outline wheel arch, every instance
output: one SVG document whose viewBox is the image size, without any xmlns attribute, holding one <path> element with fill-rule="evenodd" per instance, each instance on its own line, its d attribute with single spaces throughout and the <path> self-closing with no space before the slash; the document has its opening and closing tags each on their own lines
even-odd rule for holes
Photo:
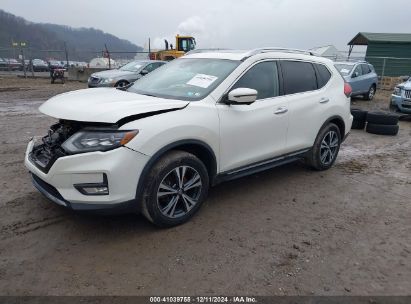
<svg viewBox="0 0 411 304">
<path fill-rule="evenodd" d="M 117 87 L 117 85 L 121 82 L 126 82 L 127 84 L 131 84 L 129 83 L 131 82 L 126 79 L 121 79 L 117 81 L 114 86 Z"/>
<path fill-rule="evenodd" d="M 334 115 L 334 116 L 329 117 L 322 125 L 319 130 L 317 134 L 327 125 L 330 123 L 334 123 L 338 127 L 340 132 L 341 140 L 344 138 L 345 134 L 346 126 L 345 128 L 345 123 L 342 117 L 338 115 Z"/>
<path fill-rule="evenodd" d="M 167 153 L 173 150 L 179 150 L 187 152 L 192 154 L 199 158 L 204 164 L 206 166 L 210 181 L 210 185 L 213 185 L 215 178 L 217 174 L 217 161 L 216 156 L 212 148 L 206 143 L 200 140 L 192 139 L 188 139 L 186 140 L 180 140 L 172 143 L 165 146 L 159 150 L 153 155 L 145 166 L 140 176 L 137 187 L 136 194 L 136 198 L 139 208 L 141 207 L 140 202 L 141 204 L 144 185 L 149 172 L 158 160 Z"/>
</svg>

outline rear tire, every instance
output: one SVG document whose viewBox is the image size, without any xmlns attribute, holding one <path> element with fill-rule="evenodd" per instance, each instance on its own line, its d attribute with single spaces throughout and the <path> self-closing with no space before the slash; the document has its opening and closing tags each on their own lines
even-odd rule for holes
<svg viewBox="0 0 411 304">
<path fill-rule="evenodd" d="M 182 224 L 188 221 L 200 208 L 208 194 L 209 182 L 209 178 L 207 170 L 204 164 L 195 155 L 182 151 L 172 151 L 161 157 L 151 170 L 147 178 L 143 195 L 143 201 L 142 212 L 147 219 L 156 225 L 162 227 L 170 227 Z"/>
<path fill-rule="evenodd" d="M 376 87 L 374 83 L 369 89 L 369 91 L 364 96 L 365 100 L 369 100 L 369 101 L 373 100 L 374 97 L 376 92 Z"/>
<path fill-rule="evenodd" d="M 332 167 L 337 157 L 339 150 L 341 142 L 341 134 L 338 126 L 333 123 L 329 123 L 329 124 L 322 128 L 318 134 L 313 146 L 306 159 L 307 164 L 314 169 L 319 171 L 326 170 Z"/>
</svg>

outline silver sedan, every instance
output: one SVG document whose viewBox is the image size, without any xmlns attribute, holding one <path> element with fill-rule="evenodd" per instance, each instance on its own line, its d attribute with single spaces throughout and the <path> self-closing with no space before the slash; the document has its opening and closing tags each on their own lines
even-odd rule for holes
<svg viewBox="0 0 411 304">
<path fill-rule="evenodd" d="M 125 65 L 118 69 L 108 70 L 94 73 L 89 77 L 88 82 L 88 88 L 99 87 L 124 87 L 134 82 L 140 78 L 161 66 L 167 63 L 163 61 L 145 60 L 140 60 L 138 61 L 133 61 Z"/>
</svg>

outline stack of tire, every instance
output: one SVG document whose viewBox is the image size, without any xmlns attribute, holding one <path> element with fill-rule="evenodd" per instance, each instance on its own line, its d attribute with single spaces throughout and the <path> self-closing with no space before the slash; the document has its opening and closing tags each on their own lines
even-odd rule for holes
<svg viewBox="0 0 411 304">
<path fill-rule="evenodd" d="M 366 132 L 374 134 L 385 135 L 397 135 L 399 130 L 398 122 L 399 116 L 395 114 L 383 112 L 374 111 L 370 112 L 358 109 L 350 109 L 353 116 L 353 120 L 352 129 L 366 129 Z"/>
</svg>

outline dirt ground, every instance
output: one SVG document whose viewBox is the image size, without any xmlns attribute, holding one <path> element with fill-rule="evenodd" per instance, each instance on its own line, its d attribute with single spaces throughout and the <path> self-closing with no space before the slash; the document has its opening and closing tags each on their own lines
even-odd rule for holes
<svg viewBox="0 0 411 304">
<path fill-rule="evenodd" d="M 52 85 L 45 80 L 23 80 L 15 78 L 0 78 L 0 183 L 0 295 L 199 295 L 407 295 L 411 295 L 411 121 L 401 121 L 399 135 L 394 137 L 373 135 L 354 129 L 342 148 L 335 166 L 326 172 L 315 172 L 308 169 L 300 162 L 220 185 L 210 190 L 210 197 L 196 217 L 185 225 L 165 230 L 157 229 L 139 215 L 130 215 L 106 217 L 78 214 L 61 208 L 50 202 L 34 189 L 23 163 L 24 151 L 31 136 L 44 134 L 53 120 L 39 113 L 37 108 L 46 98 L 65 91 L 84 88 L 85 84 L 72 82 Z M 389 92 L 378 92 L 374 102 L 354 100 L 355 106 L 365 108 L 387 108 Z"/>
</svg>

